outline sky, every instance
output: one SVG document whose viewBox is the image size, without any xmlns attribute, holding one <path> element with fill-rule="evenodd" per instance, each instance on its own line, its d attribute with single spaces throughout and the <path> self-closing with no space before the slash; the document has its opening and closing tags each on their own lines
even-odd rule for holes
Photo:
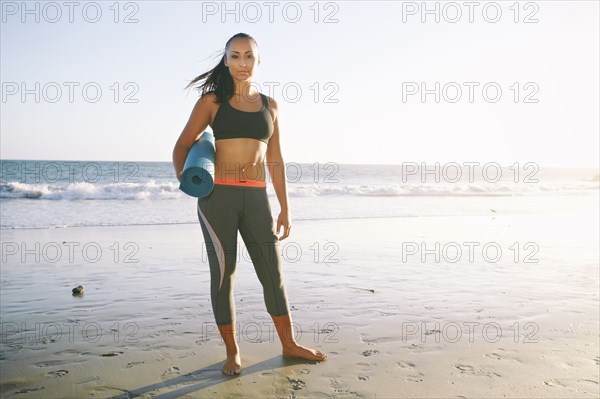
<svg viewBox="0 0 600 399">
<path fill-rule="evenodd" d="M 76 2 L 72 10 L 62 2 L 1 1 L 0 56 L 2 85 L 0 159 L 143 161 L 171 161 L 173 147 L 187 121 L 199 94 L 194 90 L 183 90 L 190 80 L 215 66 L 227 40 L 238 32 L 248 33 L 258 41 L 261 62 L 253 82 L 259 90 L 278 101 L 281 142 L 284 162 L 370 164 L 495 162 L 504 165 L 533 162 L 541 166 L 598 167 L 600 146 L 599 1 L 478 1 L 473 9 L 461 2 L 362 1 L 294 2 L 258 2 L 184 1 Z"/>
</svg>

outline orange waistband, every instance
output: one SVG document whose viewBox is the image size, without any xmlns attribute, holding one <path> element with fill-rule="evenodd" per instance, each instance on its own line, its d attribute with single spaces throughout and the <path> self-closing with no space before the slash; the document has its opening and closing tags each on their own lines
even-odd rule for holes
<svg viewBox="0 0 600 399">
<path fill-rule="evenodd" d="M 253 187 L 266 188 L 266 181 L 260 181 L 249 179 L 240 179 L 222 178 L 216 177 L 213 184 L 227 185 L 236 186 Z"/>
</svg>

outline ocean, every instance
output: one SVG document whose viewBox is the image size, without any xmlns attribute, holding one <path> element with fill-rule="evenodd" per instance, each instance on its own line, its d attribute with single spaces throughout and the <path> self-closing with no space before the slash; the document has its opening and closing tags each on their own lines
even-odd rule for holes
<svg viewBox="0 0 600 399">
<path fill-rule="evenodd" d="M 598 168 L 549 168 L 527 163 L 501 166 L 495 163 L 453 163 L 428 165 L 410 162 L 393 165 L 377 165 L 287 162 L 286 166 L 287 188 L 292 220 L 301 220 L 479 215 L 526 213 L 559 213 L 597 210 L 600 185 Z M 181 192 L 171 162 L 0 160 L 0 229 L 40 229 L 82 226 L 112 226 L 198 223 L 196 211 L 196 199 Z M 275 220 L 280 207 L 272 185 L 267 175 L 267 191 Z"/>
</svg>

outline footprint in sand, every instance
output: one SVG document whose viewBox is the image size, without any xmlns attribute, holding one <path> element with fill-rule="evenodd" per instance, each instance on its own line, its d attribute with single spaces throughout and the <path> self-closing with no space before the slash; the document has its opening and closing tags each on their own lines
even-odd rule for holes
<svg viewBox="0 0 600 399">
<path fill-rule="evenodd" d="M 497 353 L 489 353 L 482 356 L 487 357 L 494 359 L 499 360 L 503 359 L 502 358 L 502 356 Z"/>
<path fill-rule="evenodd" d="M 399 367 L 406 368 L 414 368 L 417 366 L 413 363 L 408 361 L 400 361 L 396 362 Z"/>
<path fill-rule="evenodd" d="M 368 349 L 370 350 L 366 350 L 362 352 L 362 355 L 365 356 L 371 356 L 372 354 L 379 353 L 379 351 L 375 349 L 376 350 L 374 350 Z"/>
<path fill-rule="evenodd" d="M 19 390 L 14 393 L 18 394 L 23 393 L 27 393 L 36 391 L 45 389 L 45 387 L 39 387 L 35 388 L 24 388 Z"/>
<path fill-rule="evenodd" d="M 558 379 L 554 379 L 552 380 L 546 381 L 545 380 L 544 385 L 551 387 L 568 387 L 569 385 L 573 380 L 567 380 L 564 382 Z M 577 383 L 589 383 L 596 386 L 598 385 L 598 382 L 597 382 L 593 380 L 583 379 L 579 379 L 581 380 L 576 380 Z"/>
<path fill-rule="evenodd" d="M 137 365 L 142 364 L 146 363 L 144 362 L 146 361 L 134 361 L 136 362 L 131 362 L 126 365 L 125 368 L 130 368 Z"/>
<path fill-rule="evenodd" d="M 365 381 L 369 380 L 371 378 L 368 376 L 360 376 L 360 374 L 357 378 L 358 380 Z"/>
<path fill-rule="evenodd" d="M 421 372 L 419 372 L 417 370 L 417 374 L 407 376 L 404 381 L 413 382 L 422 382 L 423 380 L 424 374 Z M 415 364 L 409 361 L 400 361 L 396 362 L 399 367 L 413 370 L 413 369 L 417 368 Z"/>
<path fill-rule="evenodd" d="M 124 353 L 125 352 L 117 351 L 118 352 L 113 351 L 113 352 L 106 353 L 101 355 L 103 357 L 112 357 L 117 356 Z"/>
<path fill-rule="evenodd" d="M 599 385 L 597 381 L 586 379 L 581 379 L 583 380 L 578 380 L 578 382 L 590 383 L 595 385 Z"/>
<path fill-rule="evenodd" d="M 372 370 L 374 365 L 375 366 L 378 364 L 374 363 L 368 363 L 360 362 L 356 364 L 358 365 L 356 366 L 360 366 L 360 370 L 363 371 L 367 372 Z"/>
<path fill-rule="evenodd" d="M 545 381 L 544 384 L 546 386 L 554 387 L 556 386 L 565 387 L 567 386 L 557 380 L 548 380 L 550 381 Z"/>
<path fill-rule="evenodd" d="M 510 361 L 518 363 L 524 363 L 518 357 L 519 353 L 517 350 L 509 349 L 499 347 L 495 349 L 499 352 L 494 352 L 483 355 L 497 360 L 503 360 Z"/>
<path fill-rule="evenodd" d="M 304 381 L 297 379 L 293 379 L 288 377 L 288 381 L 290 385 L 290 388 L 294 390 L 299 390 L 303 388 L 306 388 L 306 384 Z"/>
<path fill-rule="evenodd" d="M 171 367 L 164 372 L 163 371 L 162 376 L 169 374 L 180 374 L 180 370 L 178 366 L 174 366 L 172 367 Z"/>
<path fill-rule="evenodd" d="M 455 367 L 455 368 L 464 373 L 475 374 L 475 370 L 472 366 L 468 365 L 458 364 L 453 366 Z"/>
<path fill-rule="evenodd" d="M 410 349 L 422 349 L 422 346 L 418 345 L 413 343 L 413 344 L 410 345 L 405 347 L 405 348 Z"/>
<path fill-rule="evenodd" d="M 411 375 L 406 377 L 405 380 L 408 382 L 422 382 L 423 380 L 424 374 L 420 372 L 419 371 L 417 375 Z"/>
<path fill-rule="evenodd" d="M 326 327 L 322 328 L 319 332 L 319 334 L 327 334 L 331 333 L 335 331 L 333 328 L 324 328 Z"/>
<path fill-rule="evenodd" d="M 492 378 L 493 377 L 501 377 L 501 375 L 495 372 L 489 372 L 482 369 L 477 370 L 473 367 L 469 365 L 461 364 L 457 364 L 453 366 L 462 373 L 474 375 L 485 376 Z"/>
<path fill-rule="evenodd" d="M 91 384 L 97 385 L 100 379 L 100 377 L 99 376 L 95 376 L 80 382 L 75 383 L 76 385 L 80 385 Z"/>
<path fill-rule="evenodd" d="M 65 363 L 63 360 L 50 360 L 48 361 L 44 361 L 35 363 L 33 364 L 37 367 L 47 367 L 52 366 L 61 365 Z"/>
<path fill-rule="evenodd" d="M 359 398 L 363 397 L 363 396 L 354 391 L 350 391 L 350 389 L 341 381 L 337 379 L 333 378 L 329 380 L 331 388 L 333 389 L 333 397 L 342 397 L 351 399 L 354 398 Z"/>
<path fill-rule="evenodd" d="M 45 375 L 56 377 L 61 377 L 67 374 L 68 374 L 68 370 L 59 370 L 55 371 L 49 372 Z"/>
</svg>

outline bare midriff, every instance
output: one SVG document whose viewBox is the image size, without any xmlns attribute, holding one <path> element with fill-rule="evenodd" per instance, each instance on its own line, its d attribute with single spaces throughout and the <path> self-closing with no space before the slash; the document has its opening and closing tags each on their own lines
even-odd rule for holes
<svg viewBox="0 0 600 399">
<path fill-rule="evenodd" d="M 259 140 L 247 138 L 234 138 L 230 139 L 223 139 L 215 141 L 216 150 L 215 159 L 215 179 L 251 180 L 265 182 L 267 172 L 264 163 L 265 156 L 267 148 L 267 144 Z"/>
</svg>

